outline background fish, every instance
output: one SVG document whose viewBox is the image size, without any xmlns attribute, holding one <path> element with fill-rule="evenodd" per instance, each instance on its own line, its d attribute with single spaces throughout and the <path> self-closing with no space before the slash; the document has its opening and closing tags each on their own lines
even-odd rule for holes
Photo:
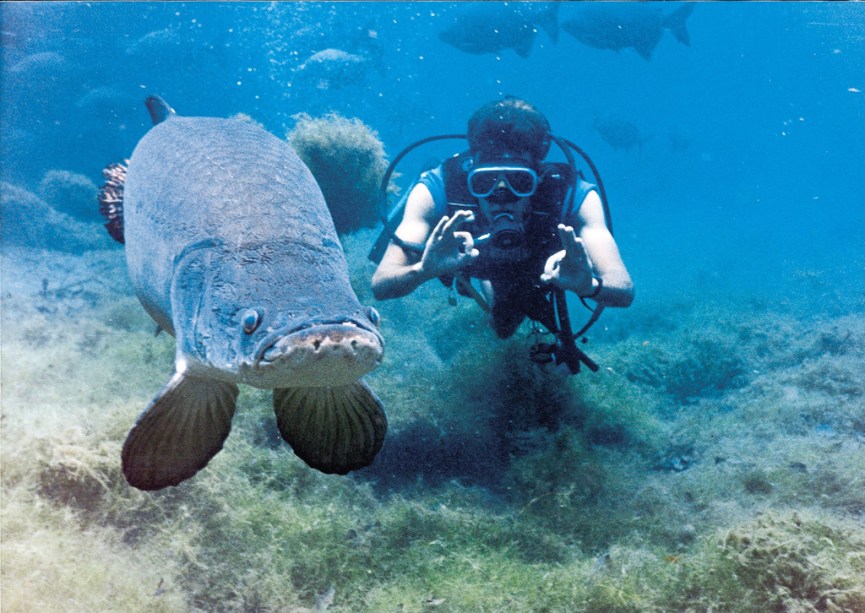
<svg viewBox="0 0 865 613">
<path fill-rule="evenodd" d="M 651 59 L 652 54 L 663 34 L 664 30 L 669 30 L 677 40 L 687 46 L 691 45 L 685 22 L 692 12 L 695 5 L 687 4 L 667 15 L 660 7 L 653 5 L 628 6 L 626 10 L 616 4 L 590 3 L 580 7 L 579 17 L 569 19 L 561 24 L 563 29 L 581 42 L 593 48 L 619 50 L 626 48 L 632 48 L 647 61 Z"/>
<path fill-rule="evenodd" d="M 558 4 L 508 3 L 491 3 L 474 4 L 460 10 L 453 25 L 440 33 L 439 38 L 444 42 L 464 52 L 474 54 L 497 53 L 505 49 L 512 49 L 523 58 L 529 56 L 539 26 L 545 30 L 555 43 L 558 38 L 558 24 L 557 20 Z"/>
<path fill-rule="evenodd" d="M 311 82 L 319 89 L 340 88 L 362 82 L 366 76 L 370 62 L 365 56 L 344 51 L 340 49 L 328 48 L 313 54 L 296 69 L 297 76 L 304 80 Z"/>
<path fill-rule="evenodd" d="M 274 390 L 274 405 L 280 432 L 304 461 L 321 471 L 342 474 L 370 463 L 382 445 L 387 423 L 379 400 L 359 378 L 380 364 L 384 343 L 377 329 L 378 313 L 360 305 L 349 283 L 346 261 L 318 185 L 289 145 L 253 124 L 227 119 L 179 117 L 161 100 L 152 96 L 146 102 L 156 125 L 141 139 L 129 162 L 123 194 L 123 231 L 129 275 L 140 301 L 159 326 L 177 338 L 176 373 L 137 420 L 122 449 L 123 469 L 129 483 L 141 489 L 157 489 L 178 483 L 198 472 L 221 448 L 230 430 L 239 383 Z"/>
<path fill-rule="evenodd" d="M 599 116 L 594 119 L 592 126 L 594 130 L 600 135 L 603 140 L 613 148 L 627 151 L 635 147 L 642 148 L 643 144 L 648 141 L 651 137 L 643 134 L 639 127 L 635 124 L 629 121 L 610 116 Z"/>
</svg>

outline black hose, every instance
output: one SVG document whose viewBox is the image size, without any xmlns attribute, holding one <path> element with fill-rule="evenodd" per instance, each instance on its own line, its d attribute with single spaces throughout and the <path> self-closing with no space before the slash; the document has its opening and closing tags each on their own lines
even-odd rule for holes
<svg viewBox="0 0 865 613">
<path fill-rule="evenodd" d="M 391 177 L 396 167 L 405 156 L 416 148 L 431 142 L 439 140 L 456 139 L 467 139 L 466 135 L 462 134 L 448 134 L 428 137 L 417 141 L 413 143 L 401 151 L 389 164 L 383 176 L 380 186 L 380 198 L 379 215 L 385 230 L 393 242 L 405 250 L 418 251 L 418 245 L 402 241 L 396 234 L 396 228 L 392 228 L 389 221 L 387 208 L 388 200 L 388 190 Z M 420 253 L 424 249 L 420 247 Z"/>
<path fill-rule="evenodd" d="M 468 137 L 463 134 L 446 134 L 427 137 L 414 142 L 400 152 L 389 164 L 383 176 L 380 186 L 380 203 L 379 214 L 385 232 L 393 242 L 404 250 L 423 254 L 423 245 L 403 241 L 396 234 L 396 228 L 391 227 L 387 209 L 390 179 L 396 167 L 408 153 L 421 146 L 433 141 L 457 139 L 463 140 Z M 550 134 L 551 139 L 563 153 L 572 171 L 572 182 L 566 205 L 564 210 L 569 211 L 573 208 L 578 178 L 576 162 L 572 151 L 580 155 L 589 167 L 592 173 L 598 189 L 608 230 L 613 235 L 613 225 L 606 191 L 597 167 L 585 151 L 570 140 Z M 586 364 L 592 371 L 597 370 L 597 365 L 573 344 L 573 339 L 583 335 L 599 318 L 604 309 L 603 304 L 597 304 L 593 310 L 581 299 L 585 307 L 592 311 L 592 315 L 585 325 L 575 334 L 571 333 L 568 311 L 563 292 L 556 292 L 556 300 L 562 338 L 569 338 L 577 359 Z"/>
<path fill-rule="evenodd" d="M 566 298 L 565 290 L 556 287 L 553 291 L 557 317 L 559 321 L 559 351 L 562 355 L 556 357 L 561 357 L 561 361 L 567 364 L 572 373 L 579 373 L 581 363 L 585 364 L 593 373 L 599 371 L 599 365 L 595 362 L 584 352 L 577 347 L 575 341 L 578 335 L 572 334 Z M 600 305 L 596 311 L 601 310 Z M 593 321 L 598 318 L 593 316 Z"/>
<path fill-rule="evenodd" d="M 586 162 L 592 171 L 594 178 L 599 190 L 599 193 L 604 211 L 606 224 L 611 236 L 613 233 L 613 226 L 606 191 L 602 180 L 596 166 L 588 155 L 578 146 L 566 138 L 560 138 L 564 143 L 579 154 Z"/>
</svg>

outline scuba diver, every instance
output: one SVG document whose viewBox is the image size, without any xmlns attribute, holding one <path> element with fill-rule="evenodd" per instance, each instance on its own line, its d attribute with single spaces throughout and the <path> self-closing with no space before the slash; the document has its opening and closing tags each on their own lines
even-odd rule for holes
<svg viewBox="0 0 865 613">
<path fill-rule="evenodd" d="M 604 306 L 627 307 L 633 301 L 634 287 L 613 237 L 603 188 L 585 181 L 573 162 L 572 148 L 585 157 L 600 184 L 595 167 L 576 145 L 551 133 L 548 119 L 527 101 L 511 96 L 483 105 L 469 119 L 467 136 L 469 149 L 450 158 L 437 167 L 422 173 L 398 208 L 403 217 L 394 230 L 384 221 L 390 242 L 370 259 L 380 260 L 372 279 L 372 292 L 379 301 L 405 296 L 427 281 L 437 277 L 463 295 L 473 297 L 490 312 L 492 327 L 499 338 L 511 337 L 526 317 L 541 324 L 556 336 L 556 343 L 534 345 L 531 356 L 538 362 L 565 363 L 572 373 L 579 372 L 580 362 L 597 371 L 597 366 L 574 342 L 596 320 Z M 571 333 L 564 290 L 596 303 L 592 320 L 576 334 Z M 565 154 L 570 163 L 544 162 L 554 141 Z"/>
</svg>

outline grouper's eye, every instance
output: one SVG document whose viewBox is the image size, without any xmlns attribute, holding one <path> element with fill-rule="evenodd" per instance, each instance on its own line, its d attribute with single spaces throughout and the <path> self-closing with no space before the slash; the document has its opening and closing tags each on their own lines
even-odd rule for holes
<svg viewBox="0 0 865 613">
<path fill-rule="evenodd" d="M 376 328 L 380 327 L 380 322 L 381 320 L 380 315 L 376 309 L 372 307 L 368 307 L 368 316 L 370 320 L 376 327 Z"/>
<path fill-rule="evenodd" d="M 255 309 L 248 309 L 243 313 L 242 320 L 242 325 L 243 329 L 246 334 L 252 334 L 257 329 L 261 322 L 261 313 Z"/>
</svg>

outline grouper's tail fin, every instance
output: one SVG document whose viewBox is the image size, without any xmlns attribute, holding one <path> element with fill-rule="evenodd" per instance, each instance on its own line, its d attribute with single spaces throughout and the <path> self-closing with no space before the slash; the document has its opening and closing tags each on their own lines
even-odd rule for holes
<svg viewBox="0 0 865 613">
<path fill-rule="evenodd" d="M 154 126 L 158 124 L 177 113 L 159 96 L 151 95 L 146 98 L 145 102 Z"/>
<path fill-rule="evenodd" d="M 106 219 L 105 226 L 110 236 L 120 243 L 124 244 L 123 215 L 123 200 L 128 161 L 124 159 L 124 163 L 115 163 L 108 166 L 102 171 L 105 181 L 99 190 L 97 196 L 100 214 Z"/>
<path fill-rule="evenodd" d="M 551 39 L 553 43 L 557 43 L 559 35 L 559 29 L 558 16 L 559 4 L 555 3 L 550 5 L 543 11 L 539 17 L 538 23 L 545 31 Z"/>
<path fill-rule="evenodd" d="M 310 466 L 325 473 L 345 474 L 353 470 L 369 465 L 382 447 L 387 429 L 386 417 L 381 402 L 364 382 L 358 381 L 348 386 L 303 388 L 283 388 L 274 390 L 274 407 L 281 436 L 292 446 L 295 453 Z"/>
<path fill-rule="evenodd" d="M 236 409 L 237 385 L 176 373 L 140 416 L 127 437 L 122 449 L 122 465 L 124 474 L 130 485 L 143 490 L 155 490 L 179 483 L 191 477 L 204 467 L 222 448 L 231 428 L 231 422 Z"/>
<path fill-rule="evenodd" d="M 693 11 L 695 4 L 689 3 L 676 10 L 665 18 L 664 24 L 678 41 L 686 46 L 690 46 L 690 41 L 689 34 L 686 27 L 686 21 Z"/>
</svg>

